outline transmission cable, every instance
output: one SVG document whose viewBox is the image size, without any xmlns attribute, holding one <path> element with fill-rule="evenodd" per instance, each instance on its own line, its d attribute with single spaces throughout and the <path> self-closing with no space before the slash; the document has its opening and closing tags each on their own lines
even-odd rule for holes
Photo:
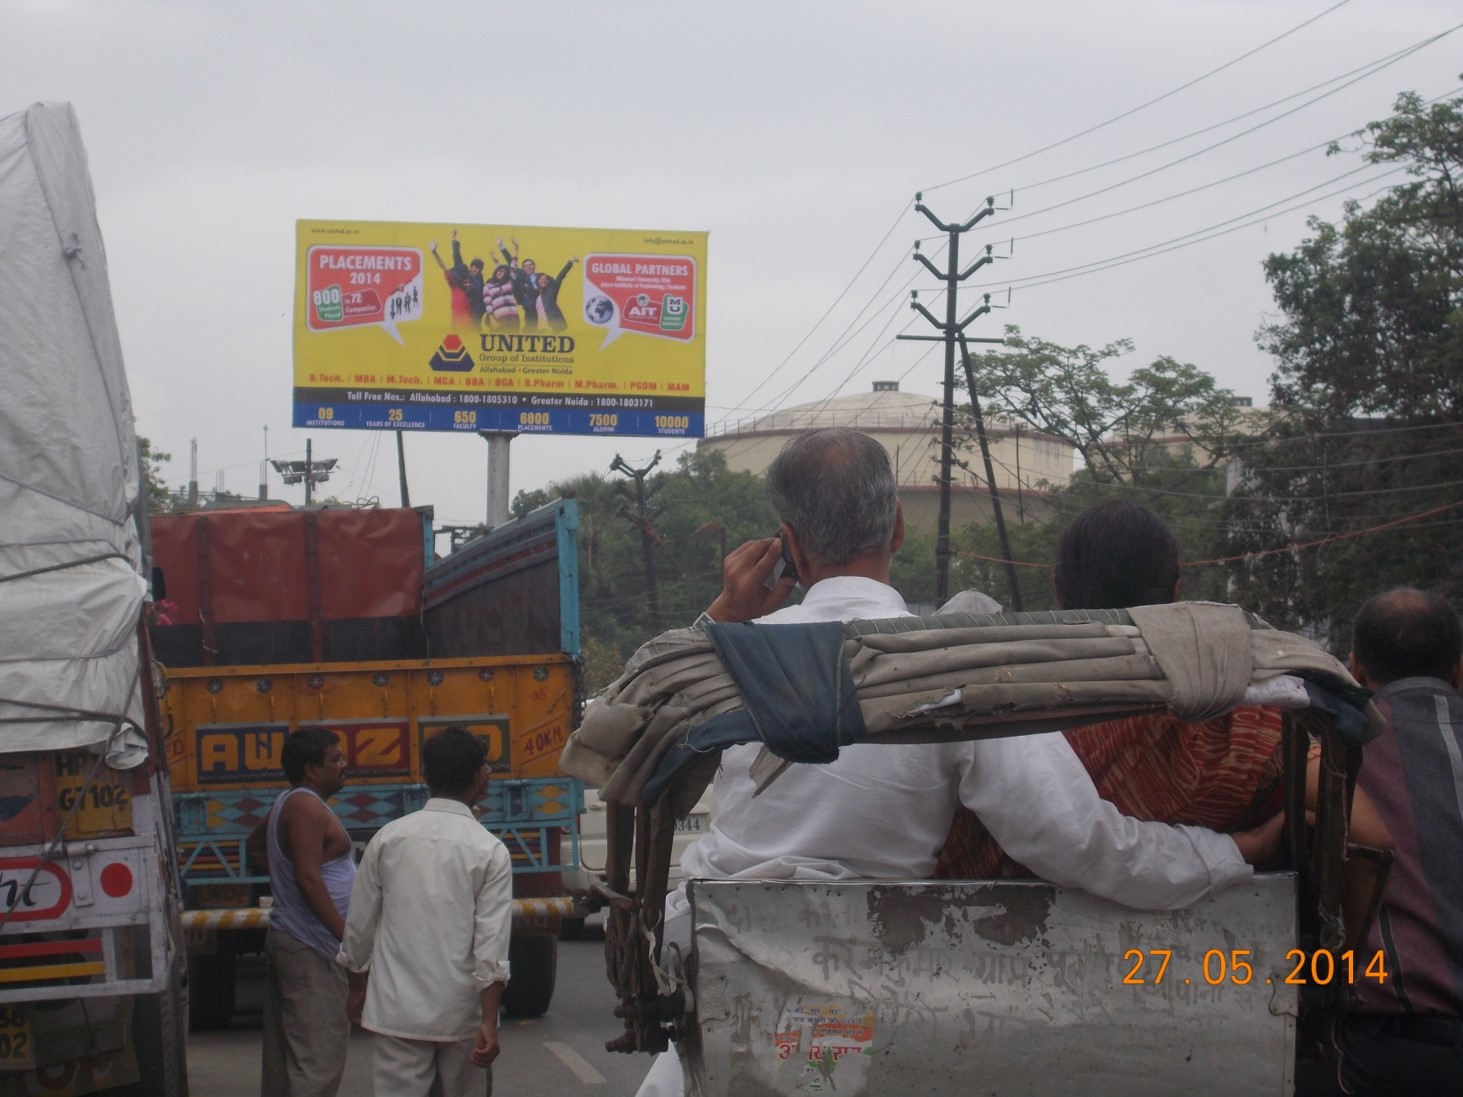
<svg viewBox="0 0 1463 1097">
<path fill-rule="evenodd" d="M 1107 120 L 1033 151 L 985 169 L 954 179 L 923 188 L 927 192 L 962 183 L 1025 161 L 1099 131 L 1191 88 L 1276 44 L 1346 5 L 1351 0 L 1340 0 L 1340 2 L 1271 39 L 1227 62 L 1165 93 Z"/>
<path fill-rule="evenodd" d="M 1457 31 L 1460 27 L 1456 26 L 1395 52 L 1301 90 L 1201 128 L 1130 153 L 1045 179 L 1011 188 L 1013 192 L 1026 192 L 1116 165 L 1183 142 L 1224 127 L 1359 74 L 1364 78 Z"/>
<path fill-rule="evenodd" d="M 1036 216 L 1105 194 L 1166 171 L 1259 131 L 1291 115 L 1295 114 L 1348 87 L 1463 27 L 1460 24 L 1408 50 L 1398 57 L 1371 72 L 1355 78 L 1327 92 L 1244 130 L 1148 170 L 1108 185 L 1041 208 L 1002 219 L 999 224 L 1002 229 L 1013 222 Z"/>
</svg>

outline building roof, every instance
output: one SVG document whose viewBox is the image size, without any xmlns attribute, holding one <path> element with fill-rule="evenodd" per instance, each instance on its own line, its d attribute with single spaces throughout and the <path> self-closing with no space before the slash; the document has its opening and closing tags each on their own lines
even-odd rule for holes
<svg viewBox="0 0 1463 1097">
<path fill-rule="evenodd" d="M 835 426 L 866 430 L 910 429 L 927 430 L 940 425 L 940 397 L 901 391 L 897 382 L 875 382 L 873 390 L 846 394 L 780 409 L 765 414 L 714 424 L 711 435 L 796 431 Z"/>
</svg>

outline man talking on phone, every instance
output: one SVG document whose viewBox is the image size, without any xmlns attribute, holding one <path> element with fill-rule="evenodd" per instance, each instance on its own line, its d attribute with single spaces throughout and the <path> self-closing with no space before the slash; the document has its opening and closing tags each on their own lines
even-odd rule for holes
<svg viewBox="0 0 1463 1097">
<path fill-rule="evenodd" d="M 1199 828 L 1140 822 L 1123 816 L 1098 796 L 1089 776 L 1060 732 L 968 742 L 905 745 L 857 744 L 843 747 L 833 763 L 793 766 L 755 798 L 750 769 L 760 745 L 747 743 L 724 750 L 714 788 L 717 813 L 709 831 L 681 856 L 686 879 L 928 879 L 958 805 L 969 807 L 1013 858 L 1047 880 L 1141 909 L 1175 909 L 1251 877 L 1251 864 L 1279 849 L 1280 815 L 1253 831 L 1230 836 Z M 764 489 L 781 522 L 777 536 L 745 543 L 724 560 L 724 588 L 705 614 L 715 622 L 797 623 L 911 616 L 890 582 L 890 560 L 904 540 L 904 521 L 888 454 L 878 442 L 852 430 L 828 427 L 792 438 L 767 470 Z M 659 1055 L 639 1092 L 642 1097 L 683 1093 L 683 1081 L 675 1053 Z M 683 887 L 667 897 L 664 940 L 689 943 L 689 906 Z M 767 584 L 785 551 L 796 570 Z M 796 583 L 807 591 L 800 605 L 782 607 Z"/>
</svg>

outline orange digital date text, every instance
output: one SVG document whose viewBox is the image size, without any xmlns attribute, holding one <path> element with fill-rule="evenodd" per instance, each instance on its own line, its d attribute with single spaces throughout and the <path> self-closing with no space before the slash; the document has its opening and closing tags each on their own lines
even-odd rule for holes
<svg viewBox="0 0 1463 1097">
<path fill-rule="evenodd" d="M 1325 950 L 1310 952 L 1292 948 L 1285 953 L 1286 973 L 1279 978 L 1257 976 L 1250 958 L 1252 954 L 1250 949 L 1211 949 L 1204 952 L 1197 976 L 1181 977 L 1184 986 L 1199 983 L 1210 986 L 1259 984 L 1270 985 L 1277 982 L 1283 985 L 1327 985 L 1342 981 L 1349 985 L 1362 978 L 1384 984 L 1388 977 L 1383 953 L 1378 949 L 1368 961 L 1351 950 L 1335 953 Z M 1167 975 L 1171 982 L 1181 978 L 1169 972 L 1174 950 L 1159 948 L 1145 950 L 1134 948 L 1124 951 L 1123 958 L 1126 970 L 1122 980 L 1123 985 L 1142 986 L 1160 986 Z"/>
</svg>

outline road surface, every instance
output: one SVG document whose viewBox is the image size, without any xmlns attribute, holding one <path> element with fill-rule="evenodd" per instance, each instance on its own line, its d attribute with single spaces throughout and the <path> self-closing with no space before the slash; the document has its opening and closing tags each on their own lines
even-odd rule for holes
<svg viewBox="0 0 1463 1097">
<path fill-rule="evenodd" d="M 556 990 L 550 1014 L 534 1020 L 504 1019 L 500 1032 L 502 1052 L 494 1071 L 496 1092 L 514 1097 L 561 1097 L 566 1092 L 583 1091 L 608 1097 L 633 1094 L 652 1060 L 646 1055 L 607 1054 L 603 1043 L 621 1031 L 621 1022 L 613 1016 L 614 996 L 604 973 L 603 940 L 560 941 Z M 188 1050 L 190 1091 L 197 1097 L 259 1097 L 262 969 L 245 961 L 239 971 L 239 1004 L 232 1026 L 225 1031 L 190 1034 Z M 352 1036 L 341 1097 L 370 1097 L 370 1036 L 357 1029 Z"/>
</svg>

